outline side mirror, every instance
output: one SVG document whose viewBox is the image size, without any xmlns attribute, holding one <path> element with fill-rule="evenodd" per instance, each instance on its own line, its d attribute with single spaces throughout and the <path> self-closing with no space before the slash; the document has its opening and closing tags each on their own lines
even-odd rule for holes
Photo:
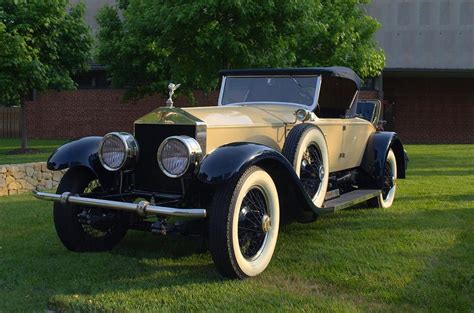
<svg viewBox="0 0 474 313">
<path fill-rule="evenodd" d="M 303 109 L 299 109 L 294 113 L 296 120 L 296 121 L 300 121 L 303 122 L 307 121 L 311 119 L 311 112 L 307 110 Z"/>
<path fill-rule="evenodd" d="M 379 131 L 383 131 L 384 130 L 384 126 L 388 123 L 387 122 L 386 120 L 379 120 L 376 125 L 376 129 Z"/>
</svg>

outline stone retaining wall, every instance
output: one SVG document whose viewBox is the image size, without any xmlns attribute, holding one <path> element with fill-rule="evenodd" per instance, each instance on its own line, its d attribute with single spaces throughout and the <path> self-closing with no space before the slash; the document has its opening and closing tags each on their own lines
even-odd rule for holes
<svg viewBox="0 0 474 313">
<path fill-rule="evenodd" d="M 7 165 L 0 165 L 0 196 L 12 195 L 24 192 L 30 192 L 36 188 L 41 189 L 51 189 L 57 187 L 58 184 L 62 176 L 66 170 L 60 171 L 51 171 L 47 169 L 46 162 L 38 162 L 36 163 L 31 163 Z"/>
</svg>

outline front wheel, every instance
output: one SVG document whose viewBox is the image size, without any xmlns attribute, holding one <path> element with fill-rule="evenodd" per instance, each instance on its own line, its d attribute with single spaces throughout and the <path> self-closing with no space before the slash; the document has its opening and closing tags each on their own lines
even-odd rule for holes
<svg viewBox="0 0 474 313">
<path fill-rule="evenodd" d="M 118 211 L 93 208 L 69 204 L 62 204 L 57 201 L 54 205 L 54 222 L 57 234 L 63 244 L 67 249 L 80 252 L 85 251 L 104 251 L 112 249 L 124 236 L 127 231 L 127 213 Z M 93 174 L 86 169 L 78 168 L 68 170 L 61 180 L 57 190 L 58 195 L 64 192 L 69 192 L 91 197 L 96 193 L 103 191 L 99 182 Z"/>
<path fill-rule="evenodd" d="M 264 271 L 270 262 L 277 242 L 280 218 L 279 201 L 276 187 L 272 179 L 267 172 L 256 166 L 252 166 L 243 173 L 240 178 L 229 184 L 222 186 L 215 191 L 211 206 L 209 224 L 209 247 L 215 264 L 218 270 L 223 276 L 242 279 L 258 275 Z"/>
</svg>

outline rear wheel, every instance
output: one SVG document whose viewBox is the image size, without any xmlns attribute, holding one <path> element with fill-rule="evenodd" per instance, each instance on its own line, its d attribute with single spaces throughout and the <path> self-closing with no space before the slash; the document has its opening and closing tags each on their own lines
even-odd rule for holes
<svg viewBox="0 0 474 313">
<path fill-rule="evenodd" d="M 255 165 L 246 170 L 240 178 L 229 184 L 218 188 L 213 199 L 210 212 L 209 227 L 209 247 L 215 264 L 218 270 L 223 276 L 241 279 L 257 275 L 264 271 L 270 262 L 276 245 L 278 235 L 280 214 L 277 190 L 271 177 L 263 170 Z"/>
<path fill-rule="evenodd" d="M 396 158 L 394 152 L 390 149 L 389 153 L 388 153 L 384 168 L 383 185 L 381 190 L 381 194 L 377 197 L 369 200 L 368 203 L 371 207 L 387 208 L 391 207 L 393 203 L 395 197 L 397 185 L 396 183 L 397 177 L 397 167 Z"/>
<path fill-rule="evenodd" d="M 57 201 L 54 205 L 54 222 L 57 233 L 61 241 L 66 248 L 73 251 L 104 251 L 112 249 L 123 237 L 127 231 L 127 213 L 118 211 L 87 207 L 70 204 L 62 204 Z M 80 168 L 68 170 L 61 180 L 57 190 L 58 195 L 64 192 L 70 192 L 73 194 L 80 194 L 85 196 L 102 191 L 102 187 L 97 179 L 89 170 Z"/>
</svg>

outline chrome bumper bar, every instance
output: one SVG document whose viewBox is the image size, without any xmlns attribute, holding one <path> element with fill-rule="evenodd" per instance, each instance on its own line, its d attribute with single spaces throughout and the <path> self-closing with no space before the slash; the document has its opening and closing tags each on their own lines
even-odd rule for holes
<svg viewBox="0 0 474 313">
<path fill-rule="evenodd" d="M 142 201 L 138 203 L 131 203 L 107 200 L 81 197 L 67 192 L 61 194 L 45 193 L 34 189 L 33 194 L 38 199 L 57 202 L 64 204 L 74 204 L 107 209 L 120 210 L 135 213 L 144 216 L 148 214 L 154 214 L 168 216 L 183 217 L 202 218 L 206 217 L 206 210 L 194 208 L 188 209 L 176 208 L 153 205 L 146 201 Z"/>
</svg>

